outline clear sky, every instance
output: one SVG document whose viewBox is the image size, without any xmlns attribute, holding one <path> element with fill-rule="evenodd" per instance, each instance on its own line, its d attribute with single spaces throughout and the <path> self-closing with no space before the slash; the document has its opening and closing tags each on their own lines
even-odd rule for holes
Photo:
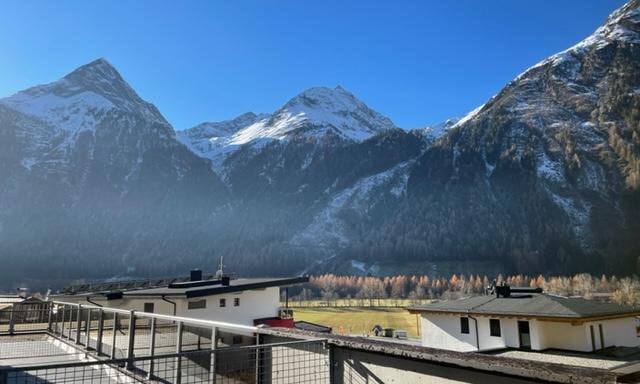
<svg viewBox="0 0 640 384">
<path fill-rule="evenodd" d="M 461 115 L 483 103 L 506 83 L 529 66 L 549 55 L 569 47 L 594 31 L 611 11 L 623 4 L 623 0 L 425 0 L 407 1 L 289 0 L 141 1 L 42 1 L 9 0 L 0 2 L 0 96 L 5 96 L 30 86 L 55 80 L 79 66 L 102 56 L 112 63 L 143 98 L 155 104 L 177 130 L 205 121 L 225 120 L 246 111 L 271 112 L 301 91 L 312 86 L 342 86 L 403 128 L 413 128 Z"/>
</svg>

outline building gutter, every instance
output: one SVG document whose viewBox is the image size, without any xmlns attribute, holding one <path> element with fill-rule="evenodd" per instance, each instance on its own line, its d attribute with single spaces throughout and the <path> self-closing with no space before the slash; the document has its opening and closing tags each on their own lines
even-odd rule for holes
<svg viewBox="0 0 640 384">
<path fill-rule="evenodd" d="M 477 351 L 480 351 L 479 337 L 478 328 L 478 323 L 477 319 L 469 314 L 467 314 L 467 316 L 468 318 L 473 320 L 475 325 L 475 331 L 476 345 Z"/>
<path fill-rule="evenodd" d="M 164 301 L 169 303 L 173 305 L 173 316 L 176 316 L 176 302 L 166 299 L 165 295 L 161 295 L 161 299 Z"/>
</svg>

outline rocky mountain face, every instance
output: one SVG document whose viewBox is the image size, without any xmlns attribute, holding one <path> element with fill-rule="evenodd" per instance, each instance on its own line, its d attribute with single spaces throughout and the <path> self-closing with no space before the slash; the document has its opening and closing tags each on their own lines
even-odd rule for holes
<svg viewBox="0 0 640 384">
<path fill-rule="evenodd" d="M 381 260 L 390 253 L 405 255 L 408 260 L 459 259 L 500 260 L 508 269 L 522 271 L 570 271 L 585 270 L 627 273 L 636 268 L 640 254 L 640 197 L 638 193 L 640 170 L 640 2 L 633 0 L 611 15 L 602 27 L 582 42 L 533 66 L 511 82 L 493 98 L 457 123 L 419 158 L 409 177 L 407 199 L 400 209 L 348 251 L 353 257 L 374 245 L 373 259 Z"/>
<path fill-rule="evenodd" d="M 36 275 L 72 277 L 95 273 L 116 274 L 152 257 L 159 248 L 173 249 L 179 255 L 180 244 L 196 234 L 199 222 L 209 218 L 201 213 L 202 208 L 213 210 L 226 202 L 229 193 L 207 163 L 176 141 L 173 129 L 154 106 L 143 101 L 105 60 L 97 60 L 74 71 L 57 82 L 32 88 L 0 100 L 0 254 L 4 260 L 2 274 L 6 276 Z"/>
<path fill-rule="evenodd" d="M 143 101 L 104 59 L 83 66 L 55 83 L 35 87 L 0 100 L 0 256 L 15 261 L 1 274 L 82 277 L 172 274 L 194 266 L 211 267 L 221 255 L 230 269 L 243 274 L 285 274 L 302 272 L 423 273 L 567 272 L 586 271 L 629 273 L 635 269 L 640 251 L 640 62 L 640 2 L 633 0 L 610 16 L 602 27 L 582 42 L 529 68 L 489 101 L 466 116 L 423 129 L 403 130 L 341 88 L 312 88 L 298 95 L 271 114 L 246 113 L 230 121 L 203 124 L 176 133 L 154 106 Z"/>
</svg>

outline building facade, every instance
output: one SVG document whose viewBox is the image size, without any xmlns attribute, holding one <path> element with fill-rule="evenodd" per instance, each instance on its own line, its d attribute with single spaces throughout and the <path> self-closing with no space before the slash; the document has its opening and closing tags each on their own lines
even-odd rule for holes
<svg viewBox="0 0 640 384">
<path fill-rule="evenodd" d="M 241 278 L 203 279 L 198 275 L 187 281 L 176 281 L 160 286 L 139 288 L 148 284 L 139 283 L 133 287 L 103 290 L 103 285 L 93 286 L 67 293 L 56 295 L 54 299 L 67 302 L 91 304 L 106 307 L 171 315 L 253 326 L 258 319 L 280 318 L 280 287 L 301 283 L 308 281 L 308 277 L 284 278 Z"/>
<path fill-rule="evenodd" d="M 556 349 L 584 352 L 590 352 L 613 346 L 620 347 L 635 347 L 640 345 L 637 333 L 639 309 L 624 307 L 609 303 L 596 302 L 580 298 L 567 298 L 523 290 L 518 294 L 483 296 L 431 304 L 410 308 L 410 312 L 421 314 L 421 336 L 423 346 L 459 351 L 484 351 L 508 348 L 535 350 Z"/>
</svg>

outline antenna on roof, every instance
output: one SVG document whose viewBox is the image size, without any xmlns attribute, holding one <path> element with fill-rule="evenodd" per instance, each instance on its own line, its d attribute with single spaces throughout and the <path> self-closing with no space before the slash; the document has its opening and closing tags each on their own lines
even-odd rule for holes
<svg viewBox="0 0 640 384">
<path fill-rule="evenodd" d="M 219 265 L 219 269 L 216 271 L 215 278 L 217 279 L 221 279 L 224 275 L 224 270 L 223 272 L 224 267 L 223 260 L 224 256 L 221 256 Z"/>
</svg>

